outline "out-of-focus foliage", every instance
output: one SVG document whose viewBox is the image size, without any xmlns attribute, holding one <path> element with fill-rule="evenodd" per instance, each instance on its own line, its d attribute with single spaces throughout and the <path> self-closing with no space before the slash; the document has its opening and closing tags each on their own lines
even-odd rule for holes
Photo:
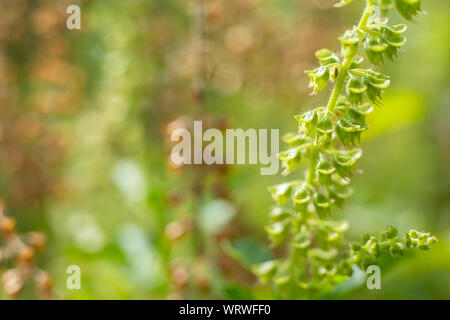
<svg viewBox="0 0 450 320">
<path fill-rule="evenodd" d="M 0 206 L 0 263 L 3 267 L 0 269 L 1 275 L 1 286 L 6 296 L 10 298 L 16 299 L 27 291 L 31 283 L 34 288 L 35 296 L 41 299 L 50 299 L 54 298 L 52 291 L 52 281 L 48 273 L 40 269 L 36 265 L 36 253 L 40 252 L 44 249 L 46 240 L 45 236 L 41 233 L 34 232 L 24 235 L 19 234 L 15 227 L 15 220 L 7 216 L 5 210 L 3 203 Z"/>
<path fill-rule="evenodd" d="M 66 9 L 74 0 L 0 0 L 0 192 L 21 233 L 42 230 L 48 235 L 48 247 L 40 256 L 39 265 L 52 275 L 57 298 L 275 298 L 238 260 L 250 265 L 283 256 L 286 248 L 280 247 L 269 253 L 264 232 L 270 201 L 266 196 L 266 185 L 279 183 L 278 176 L 260 176 L 257 166 L 175 168 L 168 160 L 171 146 L 168 133 L 175 127 L 192 125 L 192 119 L 201 119 L 218 128 L 280 128 L 282 133 L 293 131 L 292 116 L 310 109 L 320 98 L 308 97 L 306 70 L 313 69 L 313 52 L 333 42 L 337 30 L 343 31 L 361 11 L 363 0 L 335 11 L 335 0 L 209 0 L 201 10 L 200 1 L 168 0 L 161 1 L 81 0 L 82 29 L 69 31 L 65 25 Z M 354 179 L 355 195 L 337 215 L 351 221 L 350 237 L 356 241 L 361 233 L 374 233 L 390 224 L 398 226 L 401 234 L 412 228 L 431 231 L 441 240 L 433 249 L 416 256 L 409 253 L 395 265 L 387 258 L 379 262 L 382 269 L 382 290 L 367 290 L 356 273 L 350 288 L 338 288 L 327 298 L 448 298 L 450 294 L 449 250 L 450 200 L 450 124 L 448 61 L 449 51 L 448 2 L 439 0 L 423 1 L 421 10 L 430 13 L 408 27 L 407 34 L 414 34 L 401 48 L 399 62 L 382 65 L 383 73 L 391 75 L 392 85 L 384 96 L 383 105 L 366 118 L 371 127 L 360 141 L 366 153 L 376 156 L 362 158 L 359 165 L 365 175 Z M 68 290 L 66 268 L 74 264 L 81 266 L 82 290 Z M 399 15 L 391 15 L 392 24 L 402 23 Z M 24 292 L 23 297 L 36 297 L 33 292 Z M 372 42 L 367 47 L 378 49 Z"/>
</svg>

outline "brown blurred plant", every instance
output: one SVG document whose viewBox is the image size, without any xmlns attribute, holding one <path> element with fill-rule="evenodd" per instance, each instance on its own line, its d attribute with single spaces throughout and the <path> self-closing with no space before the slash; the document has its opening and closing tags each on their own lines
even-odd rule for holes
<svg viewBox="0 0 450 320">
<path fill-rule="evenodd" d="M 48 273 L 40 269 L 36 264 L 36 254 L 44 250 L 46 239 L 44 234 L 37 232 L 33 232 L 26 234 L 20 234 L 16 228 L 16 223 L 14 219 L 6 215 L 4 204 L 0 202 L 0 263 L 1 285 L 6 296 L 12 299 L 18 299 L 23 293 L 28 283 L 33 283 L 35 294 L 38 299 L 53 299 L 52 281 Z"/>
<path fill-rule="evenodd" d="M 71 62 L 71 48 L 65 24 L 66 15 L 65 10 L 70 1 L 60 1 L 55 5 L 54 1 L 1 0 L 0 5 L 0 165 L 2 173 L 0 186 L 4 191 L 5 200 L 13 207 L 28 208 L 41 207 L 47 198 L 55 195 L 58 199 L 65 197 L 68 189 L 59 176 L 58 168 L 64 158 L 68 144 L 68 140 L 61 131 L 51 124 L 54 116 L 72 114 L 79 109 L 84 83 L 84 73 Z"/>
</svg>

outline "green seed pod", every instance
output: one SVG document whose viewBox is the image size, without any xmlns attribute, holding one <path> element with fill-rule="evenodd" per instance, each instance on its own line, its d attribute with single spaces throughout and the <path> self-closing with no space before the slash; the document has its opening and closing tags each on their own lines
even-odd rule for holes
<svg viewBox="0 0 450 320">
<path fill-rule="evenodd" d="M 309 139 L 305 135 L 301 134 L 288 133 L 283 136 L 282 140 L 286 143 L 291 147 L 295 147 L 304 146 L 308 143 L 310 143 Z"/>
<path fill-rule="evenodd" d="M 307 211 L 308 204 L 311 198 L 306 188 L 302 187 L 296 190 L 293 197 L 294 208 L 297 212 L 301 212 L 306 213 Z"/>
<path fill-rule="evenodd" d="M 400 246 L 396 245 L 394 246 L 392 246 L 389 250 L 390 255 L 395 259 L 397 260 L 400 256 L 402 256 L 404 251 Z"/>
<path fill-rule="evenodd" d="M 311 94 L 316 94 L 323 90 L 326 86 L 329 80 L 330 76 L 329 69 L 323 66 L 313 70 L 309 70 L 305 72 L 308 77 L 310 77 L 310 79 L 309 88 L 313 88 L 313 93 Z"/>
<path fill-rule="evenodd" d="M 415 230 L 410 230 L 409 233 L 410 238 L 415 239 L 417 239 L 419 236 L 420 234 L 421 233 Z"/>
<path fill-rule="evenodd" d="M 295 117 L 299 123 L 300 126 L 306 129 L 309 134 L 312 134 L 318 121 L 318 116 L 314 109 L 305 113 L 301 115 L 299 115 Z"/>
<path fill-rule="evenodd" d="M 325 160 L 320 160 L 317 166 L 317 172 L 319 180 L 319 183 L 323 185 L 330 185 L 331 183 L 331 176 L 335 171 L 336 170 L 330 163 Z"/>
<path fill-rule="evenodd" d="M 282 167 L 284 168 L 283 175 L 287 175 L 300 165 L 301 161 L 301 154 L 300 147 L 297 147 L 290 149 L 279 154 L 279 159 L 280 159 L 282 163 Z"/>
<path fill-rule="evenodd" d="M 267 226 L 266 231 L 268 234 L 272 244 L 274 245 L 278 245 L 282 243 L 287 236 L 288 235 L 287 228 L 290 222 L 286 221 L 282 221 L 280 222 L 276 222 Z"/>
<path fill-rule="evenodd" d="M 370 238 L 370 235 L 368 234 L 364 234 L 363 236 L 362 234 L 361 241 L 362 239 L 362 244 L 364 244 L 368 242 Z"/>
<path fill-rule="evenodd" d="M 291 212 L 287 209 L 279 207 L 275 207 L 271 210 L 270 215 L 270 220 L 273 222 L 279 222 L 284 220 L 292 216 L 292 212 Z"/>
<path fill-rule="evenodd" d="M 277 261 L 273 260 L 272 261 L 268 261 L 258 265 L 253 268 L 254 273 L 264 282 L 268 282 L 271 281 L 277 270 L 278 266 L 278 265 Z"/>
<path fill-rule="evenodd" d="M 352 250 L 354 251 L 358 251 L 361 250 L 361 245 L 358 243 L 351 243 L 351 245 L 350 245 Z"/>
<path fill-rule="evenodd" d="M 316 57 L 319 61 L 322 67 L 323 66 L 327 66 L 336 64 L 340 64 L 340 60 L 337 55 L 336 55 L 331 51 L 327 49 L 321 49 L 317 51 L 316 51 L 315 55 Z"/>
<path fill-rule="evenodd" d="M 386 236 L 388 239 L 394 239 L 398 234 L 398 229 L 393 226 L 390 225 L 387 227 Z"/>
<path fill-rule="evenodd" d="M 311 244 L 310 235 L 304 224 L 303 227 L 300 232 L 294 237 L 294 247 L 302 251 L 308 248 L 310 245 Z"/>
<path fill-rule="evenodd" d="M 336 169 L 336 171 L 341 177 L 346 178 L 350 176 L 354 169 L 357 160 L 362 156 L 362 151 L 358 148 L 354 148 L 356 149 L 334 151 L 336 152 L 333 155 L 333 165 Z"/>
<path fill-rule="evenodd" d="M 281 184 L 269 187 L 269 192 L 271 193 L 272 197 L 277 204 L 281 206 L 285 204 L 289 199 L 292 189 L 292 187 L 290 183 L 284 183 L 282 184 Z"/>
<path fill-rule="evenodd" d="M 405 236 L 405 247 L 407 248 L 411 248 L 412 244 L 411 238 L 410 237 L 408 233 L 406 233 Z"/>
<path fill-rule="evenodd" d="M 395 4 L 397 9 L 399 12 L 405 19 L 410 21 L 414 20 L 414 17 L 422 13 L 420 6 L 420 0 L 395 0 Z"/>
<path fill-rule="evenodd" d="M 345 120 L 340 120 L 337 122 L 336 131 L 337 135 L 340 141 L 346 146 L 355 145 L 359 143 L 361 132 L 367 130 L 368 127 L 359 125 L 360 124 L 351 123 Z"/>
<path fill-rule="evenodd" d="M 330 199 L 326 196 L 324 194 L 316 192 L 313 197 L 313 201 L 316 211 L 318 214 L 320 218 L 324 218 L 328 216 L 330 211 Z"/>
</svg>

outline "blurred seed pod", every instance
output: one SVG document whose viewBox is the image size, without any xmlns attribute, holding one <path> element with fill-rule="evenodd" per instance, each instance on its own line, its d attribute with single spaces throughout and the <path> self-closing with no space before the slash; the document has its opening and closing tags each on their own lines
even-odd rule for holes
<svg viewBox="0 0 450 320">
<path fill-rule="evenodd" d="M 187 287 L 189 278 L 189 274 L 186 267 L 182 265 L 177 265 L 179 266 L 174 267 L 171 272 L 171 277 L 174 284 L 178 289 L 183 289 Z"/>
<path fill-rule="evenodd" d="M 208 23 L 215 25 L 216 25 L 222 22 L 224 12 L 222 4 L 218 1 L 214 1 L 210 3 L 209 3 L 206 9 L 206 16 Z"/>
<path fill-rule="evenodd" d="M 16 224 L 14 219 L 13 218 L 5 217 L 0 217 L 0 232 L 2 232 L 5 236 L 9 236 L 10 235 L 14 232 L 15 224 Z"/>
<path fill-rule="evenodd" d="M 191 223 L 189 221 L 185 220 L 179 220 L 169 223 L 165 228 L 165 233 L 166 237 L 170 240 L 177 240 L 182 238 L 187 232 L 191 227 Z"/>
<path fill-rule="evenodd" d="M 210 278 L 205 275 L 198 275 L 197 279 L 196 280 L 197 286 L 200 290 L 203 293 L 207 293 L 210 291 L 211 287 L 211 282 Z"/>
<path fill-rule="evenodd" d="M 34 256 L 34 251 L 32 247 L 30 247 L 26 246 L 28 247 L 24 247 L 19 251 L 18 256 L 19 261 L 30 263 L 32 260 Z"/>
<path fill-rule="evenodd" d="M 2 282 L 3 288 L 5 292 L 9 297 L 14 299 L 18 297 L 22 290 L 24 285 L 24 282 L 20 273 L 17 269 L 10 269 L 3 273 L 2 278 Z"/>
<path fill-rule="evenodd" d="M 53 298 L 52 291 L 53 286 L 53 282 L 51 278 L 47 272 L 44 271 L 40 271 L 35 275 L 34 279 L 36 288 L 36 293 L 39 298 L 44 299 L 51 299 Z"/>
<path fill-rule="evenodd" d="M 44 234 L 39 232 L 32 232 L 27 235 L 27 242 L 34 250 L 38 251 L 42 251 L 44 248 L 46 244 L 46 238 Z"/>
</svg>

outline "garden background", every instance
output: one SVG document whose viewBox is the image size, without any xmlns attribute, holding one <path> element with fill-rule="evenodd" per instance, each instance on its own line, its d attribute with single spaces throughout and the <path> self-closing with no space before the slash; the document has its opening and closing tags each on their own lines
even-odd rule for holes
<svg viewBox="0 0 450 320">
<path fill-rule="evenodd" d="M 261 176 L 257 165 L 175 167 L 169 160 L 171 129 L 190 125 L 195 118 L 215 128 L 279 128 L 281 135 L 296 129 L 294 115 L 325 102 L 326 94 L 310 97 L 305 70 L 315 67 L 314 52 L 323 47 L 338 50 L 336 36 L 357 21 L 363 0 L 338 10 L 333 8 L 334 0 L 212 0 L 204 1 L 172 0 L 47 0 L 0 0 L 0 194 L 9 215 L 15 218 L 19 232 L 42 231 L 47 235 L 47 246 L 36 263 L 52 275 L 56 297 L 70 299 L 142 299 L 197 298 L 254 299 L 273 298 L 268 288 L 258 283 L 246 266 L 283 253 L 283 247 L 270 251 L 264 229 L 272 203 L 267 187 L 287 179 L 279 175 Z M 354 179 L 354 195 L 336 217 L 350 220 L 349 238 L 355 239 L 365 232 L 376 233 L 389 224 L 396 225 L 401 232 L 414 228 L 435 233 L 440 241 L 431 251 L 408 254 L 396 263 L 389 259 L 382 261 L 382 290 L 368 290 L 363 282 L 355 280 L 339 292 L 331 293 L 327 298 L 410 299 L 450 299 L 450 69 L 449 34 L 450 2 L 441 0 L 423 0 L 424 15 L 408 26 L 407 43 L 395 63 L 387 62 L 382 69 L 393 78 L 382 105 L 368 119 L 371 128 L 361 141 L 364 155 L 359 164 L 362 173 Z M 72 4 L 81 6 L 82 30 L 67 30 L 65 9 Z M 68 290 L 66 268 L 70 265 L 81 266 L 82 284 L 81 290 Z M 33 290 L 27 290 L 22 298 L 34 298 Z M 391 21 L 404 22 L 393 11 Z"/>
</svg>

